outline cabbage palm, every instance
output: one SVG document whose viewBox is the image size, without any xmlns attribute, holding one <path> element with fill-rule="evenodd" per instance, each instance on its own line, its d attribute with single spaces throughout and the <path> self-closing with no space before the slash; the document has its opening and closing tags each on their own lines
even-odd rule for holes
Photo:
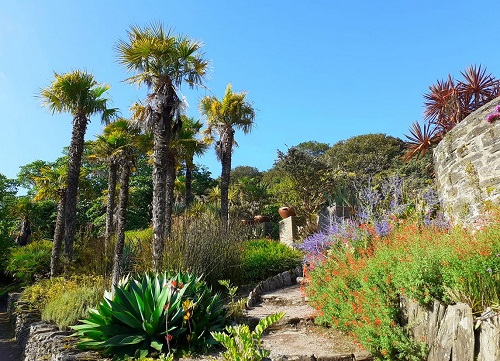
<svg viewBox="0 0 500 361">
<path fill-rule="evenodd" d="M 216 137 L 215 149 L 218 159 L 221 161 L 222 167 L 220 188 L 221 192 L 221 220 L 224 227 L 226 227 L 228 222 L 229 208 L 228 194 L 230 179 L 231 161 L 233 149 L 235 142 L 234 137 L 235 129 L 241 129 L 246 135 L 250 132 L 254 123 L 255 113 L 252 105 L 245 100 L 246 92 L 233 93 L 231 84 L 228 84 L 223 99 L 219 100 L 214 96 L 206 96 L 200 100 L 200 112 L 207 118 L 208 126 L 206 132 L 212 139 Z"/>
<path fill-rule="evenodd" d="M 91 116 L 100 113 L 102 122 L 107 123 L 116 113 L 116 109 L 108 108 L 108 99 L 103 96 L 109 90 L 109 85 L 98 84 L 92 75 L 84 71 L 75 70 L 61 75 L 55 72 L 55 78 L 51 85 L 41 90 L 40 94 L 43 104 L 53 113 L 69 112 L 73 117 L 73 127 L 68 156 L 67 187 L 65 193 L 64 232 L 64 255 L 68 262 L 72 261 L 73 253 L 73 244 L 75 231 L 77 194 L 79 177 L 86 130 Z"/>
<path fill-rule="evenodd" d="M 202 44 L 192 40 L 185 36 L 173 36 L 169 30 L 165 30 L 161 24 L 157 23 L 144 28 L 134 26 L 129 29 L 127 39 L 119 41 L 116 47 L 119 61 L 129 71 L 137 73 L 128 79 L 131 84 L 146 85 L 150 90 L 142 110 L 135 115 L 153 135 L 153 263 L 156 270 L 161 268 L 161 261 L 165 246 L 166 230 L 165 223 L 167 206 L 167 178 L 169 174 L 167 160 L 172 134 L 179 130 L 181 126 L 180 115 L 184 104 L 178 93 L 178 89 L 184 82 L 190 86 L 201 85 L 209 64 L 203 57 L 200 51 Z M 171 197 L 168 202 L 174 202 Z"/>
</svg>

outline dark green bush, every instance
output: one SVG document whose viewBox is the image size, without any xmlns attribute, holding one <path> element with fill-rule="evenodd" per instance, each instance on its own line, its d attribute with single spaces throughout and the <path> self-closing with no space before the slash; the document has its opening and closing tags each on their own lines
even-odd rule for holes
<svg viewBox="0 0 500 361">
<path fill-rule="evenodd" d="M 45 277 L 50 274 L 50 262 L 52 246 L 52 242 L 48 240 L 42 240 L 40 241 L 35 241 L 23 247 L 12 248 L 8 263 L 6 270 L 11 275 L 17 280 L 24 284 L 32 283 L 35 279 Z"/>
<path fill-rule="evenodd" d="M 282 272 L 290 270 L 302 264 L 303 253 L 277 241 L 265 239 L 255 240 L 245 241 L 244 246 L 242 265 L 242 279 L 243 283 L 253 283 L 258 282 Z"/>
<path fill-rule="evenodd" d="M 124 279 L 116 289 L 114 296 L 106 295 L 97 310 L 91 310 L 88 319 L 82 320 L 83 324 L 72 327 L 81 340 L 79 344 L 80 348 L 102 350 L 107 354 L 123 357 L 127 356 L 142 357 L 157 353 L 169 354 L 204 350 L 214 342 L 210 332 L 223 330 L 225 321 L 225 312 L 218 293 L 214 295 L 205 282 L 191 274 L 179 274 L 172 276 L 164 273 L 160 275 L 145 274 L 134 279 Z"/>
</svg>

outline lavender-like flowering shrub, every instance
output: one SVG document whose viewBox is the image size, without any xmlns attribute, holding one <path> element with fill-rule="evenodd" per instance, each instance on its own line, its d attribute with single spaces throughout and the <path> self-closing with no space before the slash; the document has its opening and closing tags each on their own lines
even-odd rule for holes
<svg viewBox="0 0 500 361">
<path fill-rule="evenodd" d="M 306 262 L 315 263 L 326 259 L 328 250 L 333 247 L 347 247 L 353 249 L 361 245 L 367 248 L 372 237 L 387 237 L 391 232 L 396 220 L 402 217 L 410 206 L 405 200 L 403 194 L 403 179 L 398 176 L 392 176 L 383 181 L 378 188 L 367 186 L 357 190 L 357 205 L 353 219 L 338 217 L 333 217 L 330 221 L 330 225 L 327 231 L 315 233 L 305 238 L 298 248 L 306 252 Z M 422 202 L 426 204 L 422 206 L 421 220 L 425 226 L 448 229 L 450 224 L 440 209 L 439 200 L 437 194 L 433 188 L 428 188 L 422 195 Z"/>
</svg>

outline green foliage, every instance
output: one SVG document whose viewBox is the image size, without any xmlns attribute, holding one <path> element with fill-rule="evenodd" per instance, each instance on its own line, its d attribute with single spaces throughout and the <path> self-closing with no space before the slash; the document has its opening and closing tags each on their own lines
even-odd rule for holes
<svg viewBox="0 0 500 361">
<path fill-rule="evenodd" d="M 329 150 L 325 153 L 325 160 L 333 170 L 342 170 L 348 173 L 355 173 L 358 179 L 366 181 L 370 180 L 376 175 L 392 167 L 395 162 L 399 161 L 402 156 L 404 148 L 404 143 L 401 139 L 378 133 L 380 134 L 369 134 L 352 137 L 347 140 L 338 142 Z"/>
<path fill-rule="evenodd" d="M 47 276 L 50 272 L 50 261 L 52 246 L 52 242 L 48 240 L 43 240 L 39 241 L 34 241 L 26 246 L 13 248 L 11 252 L 6 270 L 9 274 L 22 283 L 26 284 L 32 282 L 37 278 L 42 278 Z"/>
<path fill-rule="evenodd" d="M 249 326 L 244 324 L 233 326 L 227 326 L 226 329 L 227 334 L 222 332 L 212 332 L 212 335 L 216 341 L 220 342 L 226 349 L 223 355 L 224 360 L 231 361 L 259 361 L 270 355 L 270 351 L 262 348 L 261 336 L 266 329 L 283 318 L 284 314 L 280 312 L 280 313 L 269 315 L 265 318 L 260 320 L 254 331 L 250 331 Z"/>
<path fill-rule="evenodd" d="M 0 173 L 0 273 L 4 270 L 7 265 L 7 261 L 9 257 L 10 249 L 13 243 L 13 242 L 10 236 L 11 231 L 15 224 L 15 218 L 12 217 L 11 210 L 15 203 L 15 197 L 17 190 L 16 182 L 13 180 L 7 179 L 4 175 Z"/>
<path fill-rule="evenodd" d="M 246 298 L 237 299 L 236 295 L 238 290 L 238 286 L 235 286 L 231 284 L 230 280 L 218 280 L 219 284 L 227 289 L 228 294 L 229 298 L 229 301 L 226 306 L 228 316 L 232 319 L 237 319 L 243 317 L 246 306 Z"/>
<path fill-rule="evenodd" d="M 194 216 L 185 215 L 174 218 L 171 234 L 167 240 L 168 249 L 164 256 L 164 262 L 171 270 L 180 271 L 187 270 L 196 274 L 204 274 L 206 281 L 210 284 L 216 284 L 219 279 L 229 278 L 234 282 L 239 282 L 239 267 L 242 255 L 241 242 L 241 236 L 243 232 L 243 227 L 238 220 L 231 224 L 228 230 L 224 231 L 221 227 L 219 217 L 216 213 L 202 210 Z M 134 232 L 127 232 L 127 242 L 134 245 L 131 256 L 132 260 L 130 269 L 126 270 L 138 273 L 151 269 L 151 249 L 152 229 Z"/>
<path fill-rule="evenodd" d="M 500 259 L 498 251 L 500 247 L 500 223 L 496 215 L 487 227 L 473 234 L 459 227 L 446 232 L 433 228 L 424 228 L 416 222 L 402 222 L 392 234 L 384 238 L 373 237 L 371 246 L 359 248 L 331 247 L 327 260 L 309 272 L 311 280 L 307 292 L 312 304 L 318 309 L 317 322 L 333 326 L 355 336 L 360 343 L 379 359 L 390 360 L 423 360 L 426 356 L 425 344 L 413 341 L 408 335 L 407 328 L 413 326 L 403 324 L 399 300 L 401 295 L 416 300 L 424 305 L 435 299 L 443 303 L 466 302 L 477 315 L 487 307 L 500 304 Z"/>
<path fill-rule="evenodd" d="M 90 276 L 85 275 L 81 276 L 73 276 L 69 278 L 59 277 L 48 279 L 43 279 L 25 288 L 21 295 L 21 301 L 29 304 L 33 309 L 42 313 L 48 303 L 61 297 L 64 293 L 74 291 L 83 288 L 89 289 L 93 288 L 101 292 L 101 298 L 104 291 L 105 285 L 104 279 L 99 276 Z"/>
<path fill-rule="evenodd" d="M 207 347 L 213 342 L 209 332 L 220 330 L 224 327 L 224 310 L 218 294 L 213 295 L 206 283 L 193 275 L 179 273 L 173 276 L 164 273 L 159 275 L 145 274 L 134 279 L 124 279 L 114 290 L 114 296 L 106 295 L 97 310 L 91 310 L 88 319 L 82 320 L 83 324 L 72 327 L 81 340 L 79 344 L 80 348 L 104 350 L 105 354 L 113 354 L 118 357 L 132 356 L 137 357 L 145 357 L 152 353 L 171 353 L 189 350 L 194 351 Z"/>
<path fill-rule="evenodd" d="M 75 289 L 68 290 L 62 293 L 59 297 L 53 298 L 48 302 L 42 311 L 41 315 L 43 320 L 56 323 L 60 329 L 68 329 L 68 327 L 77 323 L 79 319 L 85 318 L 89 316 L 89 309 L 96 308 L 102 298 L 104 291 L 103 283 L 102 285 L 85 286 L 81 286 Z"/>
<path fill-rule="evenodd" d="M 244 247 L 242 269 L 242 279 L 243 283 L 251 283 L 258 282 L 279 273 L 293 269 L 301 264 L 303 257 L 303 252 L 291 248 L 279 242 L 266 239 L 252 240 L 245 242 Z"/>
</svg>

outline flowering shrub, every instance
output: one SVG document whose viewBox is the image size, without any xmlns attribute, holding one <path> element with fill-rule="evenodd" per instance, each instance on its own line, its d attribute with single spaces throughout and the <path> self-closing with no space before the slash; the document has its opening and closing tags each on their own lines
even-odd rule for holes
<svg viewBox="0 0 500 361">
<path fill-rule="evenodd" d="M 472 308 L 475 314 L 481 313 L 486 307 L 500 304 L 500 218 L 498 214 L 490 224 L 473 233 L 459 227 L 449 230 L 422 227 L 417 221 L 407 221 L 398 225 L 387 237 L 373 237 L 371 245 L 367 248 L 332 247 L 323 261 L 317 264 L 308 273 L 310 281 L 306 291 L 311 302 L 317 310 L 316 322 L 332 326 L 349 333 L 375 356 L 382 360 L 424 360 L 426 356 L 426 345 L 411 339 L 401 321 L 400 296 L 403 295 L 424 304 L 434 299 L 444 303 L 465 302 Z"/>
</svg>

